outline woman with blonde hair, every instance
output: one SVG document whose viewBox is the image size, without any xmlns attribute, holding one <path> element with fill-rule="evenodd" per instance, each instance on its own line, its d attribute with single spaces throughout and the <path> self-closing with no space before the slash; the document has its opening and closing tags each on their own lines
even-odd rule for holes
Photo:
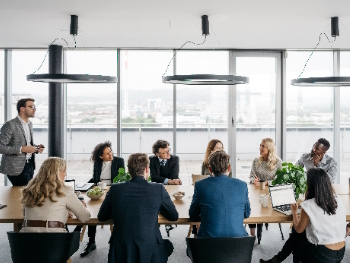
<svg viewBox="0 0 350 263">
<path fill-rule="evenodd" d="M 208 168 L 209 166 L 209 158 L 210 154 L 219 150 L 224 150 L 223 144 L 220 140 L 216 139 L 212 139 L 208 144 L 206 151 L 204 160 L 202 164 L 201 175 L 212 175 L 209 170 Z M 230 171 L 229 176 L 230 177 L 232 177 L 232 171 Z"/>
<path fill-rule="evenodd" d="M 277 152 L 275 144 L 272 138 L 265 138 L 261 140 L 259 151 L 260 149 L 260 157 L 254 159 L 252 166 L 250 175 L 249 179 L 251 184 L 258 185 L 260 181 L 264 181 L 267 186 L 268 182 L 274 180 L 276 175 L 276 171 L 282 168 L 282 160 L 277 156 Z M 255 232 L 256 224 L 249 224 L 250 231 L 252 236 L 255 236 Z"/>
<path fill-rule="evenodd" d="M 85 202 L 80 202 L 72 188 L 64 184 L 64 180 L 66 175 L 66 162 L 64 159 L 57 157 L 50 157 L 45 160 L 40 168 L 39 172 L 28 184 L 22 191 L 23 195 L 21 201 L 24 206 L 24 213 L 25 217 L 21 232 L 66 232 L 65 226 L 68 216 L 68 210 L 72 211 L 80 221 L 84 223 L 90 219 L 90 213 L 86 208 Z"/>
</svg>

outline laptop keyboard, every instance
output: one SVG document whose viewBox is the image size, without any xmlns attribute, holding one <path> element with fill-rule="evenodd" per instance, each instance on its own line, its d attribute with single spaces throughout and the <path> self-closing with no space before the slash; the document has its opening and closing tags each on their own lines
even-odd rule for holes
<svg viewBox="0 0 350 263">
<path fill-rule="evenodd" d="M 278 209 L 284 212 L 290 210 L 291 210 L 290 205 L 285 205 L 283 206 L 279 206 Z"/>
</svg>

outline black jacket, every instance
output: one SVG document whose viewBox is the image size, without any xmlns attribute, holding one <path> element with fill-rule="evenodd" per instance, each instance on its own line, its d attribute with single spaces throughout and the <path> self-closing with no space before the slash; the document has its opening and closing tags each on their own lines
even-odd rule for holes
<svg viewBox="0 0 350 263">
<path fill-rule="evenodd" d="M 178 213 L 171 199 L 164 186 L 160 184 L 148 183 L 141 175 L 124 183 L 113 184 L 107 194 L 101 206 L 97 217 L 99 221 L 105 221 L 112 218 L 114 225 L 113 231 L 110 240 L 110 248 L 107 262 L 140 263 L 166 263 L 168 258 L 158 224 L 158 213 L 160 212 L 164 217 L 170 221 L 176 221 L 178 218 Z"/>
<path fill-rule="evenodd" d="M 171 155 L 170 159 L 168 159 L 165 165 L 166 173 L 166 177 L 162 177 L 160 173 L 160 166 L 159 159 L 157 156 L 153 156 L 149 157 L 150 161 L 150 172 L 151 180 L 152 182 L 163 183 L 165 179 L 165 178 L 172 179 L 178 179 L 179 173 L 179 157 L 175 156 L 176 155 Z"/>
<path fill-rule="evenodd" d="M 114 177 L 118 175 L 119 171 L 119 168 L 125 168 L 124 165 L 124 159 L 119 157 L 114 156 L 113 159 L 111 167 L 111 185 L 113 182 Z M 95 160 L 93 170 L 93 177 L 94 178 L 90 179 L 89 183 L 93 183 L 97 184 L 100 182 L 100 178 L 102 169 L 102 162 L 96 162 Z"/>
</svg>

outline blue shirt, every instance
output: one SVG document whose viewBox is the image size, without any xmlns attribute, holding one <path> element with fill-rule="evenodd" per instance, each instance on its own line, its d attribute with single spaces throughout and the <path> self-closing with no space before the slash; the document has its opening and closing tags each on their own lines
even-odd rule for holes
<svg viewBox="0 0 350 263">
<path fill-rule="evenodd" d="M 243 225 L 243 219 L 250 217 L 250 203 L 248 197 L 248 189 L 246 183 L 236 178 L 230 178 L 225 175 L 217 175 L 217 176 L 204 179 L 200 181 L 196 182 L 193 198 L 189 211 L 190 218 L 194 221 L 201 221 L 201 225 L 198 232 L 198 237 L 239 237 L 248 235 Z"/>
</svg>

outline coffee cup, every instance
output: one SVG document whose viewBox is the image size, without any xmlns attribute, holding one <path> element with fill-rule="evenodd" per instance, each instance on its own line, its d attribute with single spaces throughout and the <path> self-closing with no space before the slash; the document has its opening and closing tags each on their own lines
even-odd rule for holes
<svg viewBox="0 0 350 263">
<path fill-rule="evenodd" d="M 259 186 L 260 190 L 264 190 L 265 189 L 265 185 L 266 181 L 264 180 L 260 180 L 259 182 Z"/>
<path fill-rule="evenodd" d="M 260 203 L 262 207 L 267 207 L 268 205 L 268 200 L 269 196 L 265 194 L 261 194 L 259 199 L 259 203 Z"/>
<path fill-rule="evenodd" d="M 78 198 L 81 202 L 84 201 L 84 197 L 81 195 L 79 195 Z"/>
<path fill-rule="evenodd" d="M 99 182 L 98 185 L 102 190 L 105 190 L 107 188 L 107 184 L 104 182 Z"/>
</svg>

